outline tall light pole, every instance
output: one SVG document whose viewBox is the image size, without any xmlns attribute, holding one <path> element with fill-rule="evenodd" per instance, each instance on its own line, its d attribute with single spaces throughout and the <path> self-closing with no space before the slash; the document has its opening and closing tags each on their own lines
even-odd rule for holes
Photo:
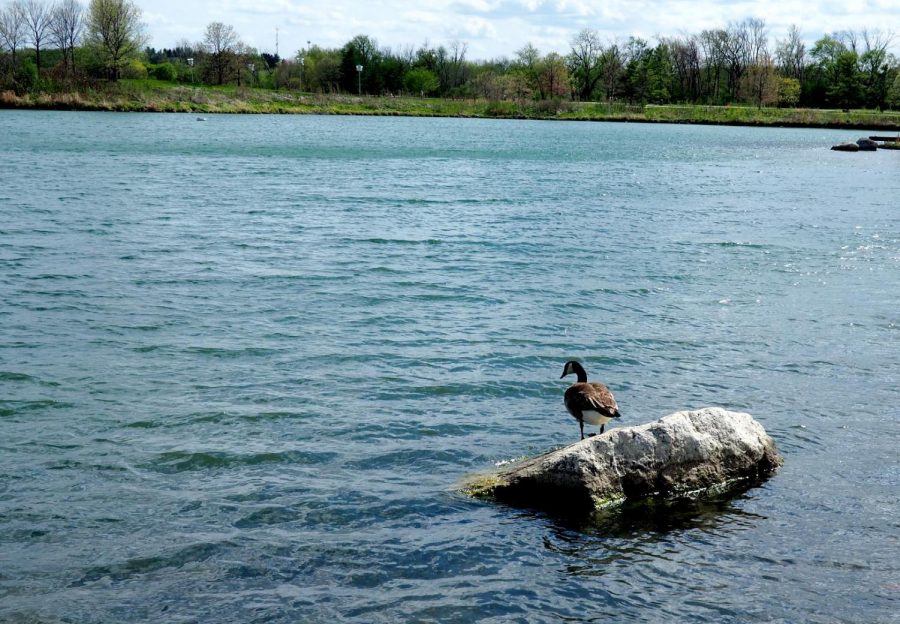
<svg viewBox="0 0 900 624">
<path fill-rule="evenodd" d="M 193 71 L 194 65 L 194 59 L 193 57 L 189 57 L 188 59 L 187 57 L 187 62 L 191 69 L 191 81 L 193 85 L 194 79 L 194 75 Z"/>
<path fill-rule="evenodd" d="M 361 74 L 363 70 L 363 65 L 359 64 L 355 66 L 358 73 L 358 94 L 361 98 Z"/>
<path fill-rule="evenodd" d="M 299 89 L 302 93 L 302 87 L 303 71 L 305 64 L 305 57 L 301 56 L 299 59 L 300 71 L 299 85 Z"/>
</svg>

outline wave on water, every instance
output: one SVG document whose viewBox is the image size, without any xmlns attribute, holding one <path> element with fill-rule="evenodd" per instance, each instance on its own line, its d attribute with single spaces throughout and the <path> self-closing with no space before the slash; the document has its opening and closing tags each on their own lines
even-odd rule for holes
<svg viewBox="0 0 900 624">
<path fill-rule="evenodd" d="M 375 238 L 369 238 L 367 239 L 362 239 L 361 242 L 378 245 L 415 245 L 433 246 L 440 245 L 448 242 L 438 239 L 397 239 Z"/>
<path fill-rule="evenodd" d="M 51 410 L 62 410 L 74 407 L 73 403 L 49 399 L 27 400 L 6 400 L 0 399 L 0 416 L 6 417 L 31 413 L 42 413 Z"/>
<path fill-rule="evenodd" d="M 328 462 L 336 458 L 336 453 L 332 452 L 291 451 L 269 452 L 243 454 L 220 451 L 170 451 L 158 455 L 152 460 L 140 466 L 150 471 L 168 474 L 193 471 L 210 471 L 267 464 L 314 465 Z"/>
<path fill-rule="evenodd" d="M 235 544 L 229 541 L 199 543 L 177 549 L 165 555 L 129 559 L 120 563 L 93 566 L 86 569 L 78 579 L 72 583 L 72 587 L 80 587 L 104 580 L 112 582 L 120 582 L 172 568 L 181 568 L 188 564 L 202 562 L 214 557 L 225 553 L 234 548 Z"/>
</svg>

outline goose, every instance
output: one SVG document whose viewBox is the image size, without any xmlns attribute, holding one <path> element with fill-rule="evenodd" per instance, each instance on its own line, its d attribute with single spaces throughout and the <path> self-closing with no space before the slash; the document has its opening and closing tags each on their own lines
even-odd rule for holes
<svg viewBox="0 0 900 624">
<path fill-rule="evenodd" d="M 577 382 L 571 385 L 566 391 L 564 397 L 564 403 L 568 411 L 579 423 L 582 441 L 584 437 L 584 422 L 594 425 L 600 425 L 600 431 L 602 435 L 606 423 L 620 415 L 616 401 L 612 394 L 606 386 L 600 383 L 588 383 L 586 371 L 578 361 L 567 361 L 560 379 L 572 374 L 577 374 Z"/>
</svg>

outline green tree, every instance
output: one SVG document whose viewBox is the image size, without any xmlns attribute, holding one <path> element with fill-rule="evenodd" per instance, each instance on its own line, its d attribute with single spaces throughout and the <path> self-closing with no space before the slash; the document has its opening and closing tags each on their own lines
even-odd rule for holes
<svg viewBox="0 0 900 624">
<path fill-rule="evenodd" d="M 856 52 L 845 50 L 839 54 L 835 60 L 831 76 L 832 80 L 827 92 L 830 99 L 833 103 L 842 108 L 850 108 L 858 104 L 860 99 L 862 83 L 859 68 L 859 58 Z"/>
<path fill-rule="evenodd" d="M 646 40 L 631 36 L 625 45 L 627 60 L 624 71 L 623 86 L 623 94 L 630 102 L 645 102 L 647 89 L 647 68 L 646 57 L 648 53 L 648 44 Z"/>
<path fill-rule="evenodd" d="M 379 68 L 381 57 L 375 40 L 365 35 L 357 35 L 341 48 L 341 87 L 348 92 L 355 93 L 362 91 L 369 93 L 377 93 L 381 91 Z M 362 66 L 362 72 L 357 71 L 356 66 Z"/>
<path fill-rule="evenodd" d="M 778 105 L 784 107 L 796 107 L 800 101 L 801 91 L 801 83 L 797 78 L 785 77 L 779 77 L 777 85 L 777 97 Z"/>
<path fill-rule="evenodd" d="M 671 88 L 675 80 L 672 58 L 669 47 L 665 43 L 661 43 L 651 50 L 646 60 L 647 66 L 647 101 L 657 104 L 664 104 L 671 101 Z"/>
<path fill-rule="evenodd" d="M 895 110 L 900 108 L 900 72 L 898 72 L 887 94 L 886 101 L 888 106 Z"/>
<path fill-rule="evenodd" d="M 141 17 L 142 11 L 133 0 L 91 0 L 88 11 L 87 29 L 88 33 L 88 41 L 98 61 L 104 67 L 108 80 L 117 81 L 121 72 L 131 59 L 136 58 L 144 44 L 145 38 Z"/>
<path fill-rule="evenodd" d="M 891 34 L 885 35 L 878 31 L 871 31 L 865 30 L 862 34 L 864 45 L 864 50 L 860 56 L 859 61 L 863 91 L 862 97 L 864 105 L 868 108 L 879 108 L 885 104 L 888 90 L 891 85 L 890 81 L 891 62 L 896 62 L 888 52 L 888 48 L 893 38 Z"/>
<path fill-rule="evenodd" d="M 307 50 L 298 53 L 297 60 L 303 59 L 303 82 L 311 92 L 326 93 L 334 93 L 340 90 L 341 76 L 341 51 L 325 49 L 318 46 L 313 46 Z"/>
<path fill-rule="evenodd" d="M 538 49 L 530 43 L 528 43 L 520 49 L 516 51 L 516 57 L 513 67 L 513 71 L 521 76 L 528 90 L 532 92 L 537 92 L 542 99 L 546 96 L 540 88 L 538 77 L 541 60 L 541 55 Z"/>
<path fill-rule="evenodd" d="M 575 86 L 576 92 L 582 101 L 590 100 L 595 89 L 602 77 L 601 70 L 602 58 L 604 51 L 598 33 L 590 29 L 583 29 L 571 40 L 571 50 L 568 56 L 569 69 Z"/>
<path fill-rule="evenodd" d="M 815 106 L 836 105 L 833 90 L 837 80 L 838 64 L 838 58 L 844 53 L 850 51 L 838 35 L 826 35 L 815 42 L 809 54 L 813 62 L 807 71 L 803 84 L 804 99 L 810 104 Z"/>
<path fill-rule="evenodd" d="M 422 67 L 417 67 L 408 71 L 405 75 L 403 81 L 405 90 L 410 93 L 423 96 L 432 94 L 439 88 L 440 84 L 438 77 L 434 72 Z"/>
<path fill-rule="evenodd" d="M 391 94 L 400 92 L 405 88 L 404 83 L 404 77 L 409 68 L 408 60 L 383 49 L 381 52 L 381 61 L 378 65 L 380 77 L 380 86 L 381 92 Z"/>
</svg>

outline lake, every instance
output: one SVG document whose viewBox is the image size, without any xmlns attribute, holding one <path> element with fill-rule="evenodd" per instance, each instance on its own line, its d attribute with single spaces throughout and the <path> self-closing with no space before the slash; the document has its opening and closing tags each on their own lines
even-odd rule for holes
<svg viewBox="0 0 900 624">
<path fill-rule="evenodd" d="M 11 622 L 897 622 L 900 609 L 900 211 L 900 152 L 841 154 L 827 148 L 864 132 L 561 122 L 299 116 L 209 116 L 0 111 L 0 620 Z M 578 426 L 562 406 L 562 363 L 574 357 L 617 395 L 624 426 L 643 424 L 678 410 L 714 405 L 752 413 L 773 436 L 787 463 L 773 479 L 733 497 L 636 512 L 614 511 L 585 522 L 466 499 L 455 488 L 465 476 L 578 440 Z"/>
</svg>

